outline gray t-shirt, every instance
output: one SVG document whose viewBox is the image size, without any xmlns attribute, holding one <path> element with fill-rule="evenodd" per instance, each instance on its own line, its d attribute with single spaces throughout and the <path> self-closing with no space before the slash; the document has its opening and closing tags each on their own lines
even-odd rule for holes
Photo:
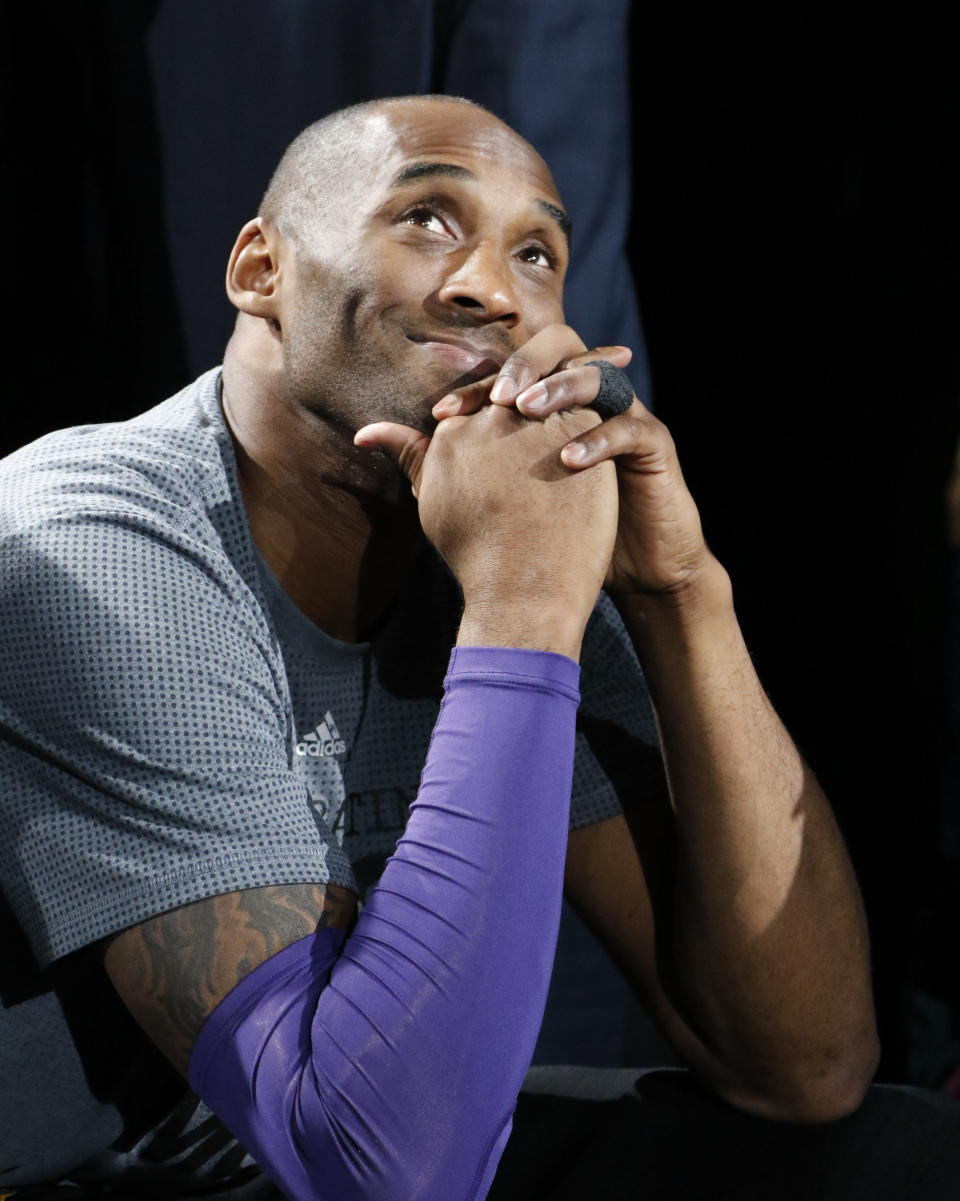
<svg viewBox="0 0 960 1201">
<path fill-rule="evenodd" d="M 150 1046 L 117 1001 L 87 947 L 119 929 L 204 897 L 271 883 L 334 882 L 364 892 L 377 879 L 402 830 L 419 782 L 458 616 L 458 590 L 441 561 L 426 547 L 375 643 L 346 645 L 323 634 L 290 601 L 254 547 L 240 497 L 232 442 L 222 417 L 219 368 L 129 423 L 61 430 L 0 462 L 0 886 L 0 934 L 7 949 L 0 975 L 0 1080 L 0 1185 L 58 1179 L 86 1161 L 93 1175 L 173 1171 L 170 1196 L 185 1195 L 186 1182 L 244 1181 L 250 1164 Z M 587 630 L 571 822 L 572 829 L 620 812 L 612 785 L 624 740 L 645 752 L 650 776 L 636 787 L 661 788 L 654 722 L 636 659 L 611 604 L 602 598 Z"/>
</svg>

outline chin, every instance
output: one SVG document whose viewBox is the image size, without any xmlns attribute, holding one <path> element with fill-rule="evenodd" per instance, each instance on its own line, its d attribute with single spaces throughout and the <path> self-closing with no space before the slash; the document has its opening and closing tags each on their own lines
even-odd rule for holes
<svg viewBox="0 0 960 1201">
<path fill-rule="evenodd" d="M 363 425 L 380 421 L 391 422 L 410 427 L 429 436 L 436 430 L 437 422 L 432 415 L 432 407 L 455 386 L 449 384 L 428 391 L 421 388 L 406 397 L 395 394 L 384 396 L 381 401 L 359 405 L 355 411 L 363 415 L 363 420 L 356 423 L 355 428 L 359 429 Z"/>
</svg>

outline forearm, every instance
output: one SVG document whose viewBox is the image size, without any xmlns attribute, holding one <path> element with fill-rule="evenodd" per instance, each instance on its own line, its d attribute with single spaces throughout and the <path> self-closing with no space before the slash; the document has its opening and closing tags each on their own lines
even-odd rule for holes
<svg viewBox="0 0 960 1201">
<path fill-rule="evenodd" d="M 470 647 L 458 650 L 408 826 L 338 959 L 330 929 L 294 945 L 250 974 L 207 1020 L 191 1059 L 191 1083 L 287 1194 L 298 1201 L 361 1201 L 402 1197 L 482 1199 L 507 1136 L 516 1097 L 535 1045 L 551 971 L 560 907 L 573 754 L 578 668 L 555 655 Z"/>
<path fill-rule="evenodd" d="M 641 658 L 657 713 L 670 787 L 676 836 L 676 874 L 669 917 L 670 943 L 658 953 L 666 959 L 678 1009 L 733 1082 L 725 1091 L 732 1101 L 749 1097 L 751 1106 L 786 1116 L 816 1112 L 823 1096 L 856 1091 L 872 1069 L 876 1053 L 865 920 L 854 876 L 829 806 L 760 686 L 736 621 L 727 573 L 713 560 L 696 592 L 668 601 L 622 600 L 620 610 Z"/>
</svg>

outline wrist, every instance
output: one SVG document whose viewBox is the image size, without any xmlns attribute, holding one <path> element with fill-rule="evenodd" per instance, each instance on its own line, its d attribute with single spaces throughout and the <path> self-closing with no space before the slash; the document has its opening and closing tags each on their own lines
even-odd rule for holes
<svg viewBox="0 0 960 1201">
<path fill-rule="evenodd" d="M 672 631 L 680 632 L 698 628 L 716 621 L 725 621 L 733 612 L 732 586 L 729 575 L 717 559 L 710 555 L 703 568 L 678 588 L 656 593 L 630 593 L 610 595 L 628 629 L 636 635 L 645 632 L 662 636 Z"/>
<path fill-rule="evenodd" d="M 563 605 L 519 605 L 476 600 L 466 602 L 456 641 L 456 646 L 494 646 L 545 651 L 563 655 L 578 663 L 586 622 Z"/>
</svg>

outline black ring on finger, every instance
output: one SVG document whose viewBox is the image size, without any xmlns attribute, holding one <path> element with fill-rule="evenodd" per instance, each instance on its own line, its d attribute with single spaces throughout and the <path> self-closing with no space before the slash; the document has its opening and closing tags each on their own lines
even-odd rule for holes
<svg viewBox="0 0 960 1201">
<path fill-rule="evenodd" d="M 598 393 L 592 402 L 587 407 L 593 408 L 605 420 L 626 411 L 633 403 L 634 393 L 630 380 L 623 370 L 604 360 L 593 360 L 584 365 L 593 365 L 599 369 L 601 378 Z"/>
</svg>

